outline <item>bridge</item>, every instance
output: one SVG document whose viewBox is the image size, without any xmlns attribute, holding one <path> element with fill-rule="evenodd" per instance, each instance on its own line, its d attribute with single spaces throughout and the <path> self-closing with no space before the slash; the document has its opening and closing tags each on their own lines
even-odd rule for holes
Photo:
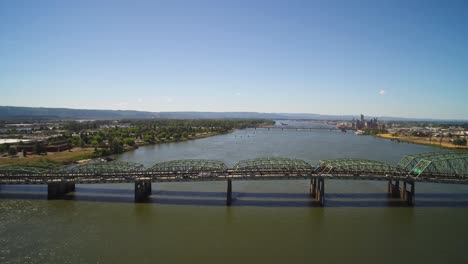
<svg viewBox="0 0 468 264">
<path fill-rule="evenodd" d="M 254 128 L 254 130 L 289 130 L 304 131 L 323 130 L 335 131 L 339 131 L 342 130 L 335 127 L 323 126 L 312 127 L 296 126 L 292 126 L 286 125 L 288 126 L 267 126 Z M 348 130 L 354 130 L 356 129 L 350 128 L 345 129 Z"/>
<path fill-rule="evenodd" d="M 401 198 L 403 202 L 410 206 L 415 205 L 415 182 L 426 182 L 456 184 L 468 184 L 468 151 L 446 151 L 414 154 L 404 156 L 396 165 L 373 160 L 344 158 L 338 159 L 320 160 L 318 165 L 313 165 L 303 160 L 277 157 L 267 157 L 240 161 L 230 168 L 223 161 L 195 159 L 169 161 L 158 163 L 148 169 L 141 164 L 117 161 L 107 162 L 96 162 L 80 165 L 54 166 L 49 164 L 41 165 L 21 166 L 13 165 L 0 167 L 0 184 L 48 184 L 48 199 L 62 199 L 67 193 L 75 192 L 75 184 L 124 183 L 132 183 L 135 187 L 135 202 L 146 202 L 151 194 L 152 183 L 162 182 L 227 181 L 226 204 L 232 205 L 232 182 L 238 180 L 308 180 L 310 195 L 322 207 L 325 203 L 325 179 L 355 180 L 382 180 L 388 182 L 388 195 L 394 198 Z"/>
</svg>

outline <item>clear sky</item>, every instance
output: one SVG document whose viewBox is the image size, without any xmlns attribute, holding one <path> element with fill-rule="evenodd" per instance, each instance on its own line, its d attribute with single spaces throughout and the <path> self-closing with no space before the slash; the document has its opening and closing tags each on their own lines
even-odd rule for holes
<svg viewBox="0 0 468 264">
<path fill-rule="evenodd" d="M 155 111 L 242 111 L 335 114 L 363 114 L 383 116 L 468 119 L 468 1 L 395 1 L 354 0 L 328 1 L 261 1 L 247 0 L 127 1 L 42 1 L 0 0 L 0 105 L 142 110 Z"/>
</svg>

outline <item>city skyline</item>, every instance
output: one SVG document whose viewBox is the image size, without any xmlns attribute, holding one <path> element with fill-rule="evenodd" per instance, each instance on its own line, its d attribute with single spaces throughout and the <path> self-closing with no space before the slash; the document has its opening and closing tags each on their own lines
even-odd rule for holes
<svg viewBox="0 0 468 264">
<path fill-rule="evenodd" d="M 287 1 L 238 1 L 234 3 L 211 1 L 132 2 L 124 1 L 81 1 L 77 3 L 53 1 L 16 1 L 0 3 L 0 30 L 2 37 L 0 44 L 0 105 L 87 109 L 123 109 L 156 112 L 194 111 L 219 112 L 308 113 L 328 115 L 358 115 L 443 119 L 468 119 L 468 50 L 468 5 L 463 1 L 452 1 L 442 4 L 437 1 L 361 1 Z"/>
</svg>

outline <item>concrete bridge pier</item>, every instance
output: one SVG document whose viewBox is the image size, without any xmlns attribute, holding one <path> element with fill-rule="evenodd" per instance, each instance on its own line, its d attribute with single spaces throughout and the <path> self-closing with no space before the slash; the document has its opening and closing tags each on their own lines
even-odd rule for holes
<svg viewBox="0 0 468 264">
<path fill-rule="evenodd" d="M 395 180 L 391 179 L 388 182 L 388 192 L 391 198 L 400 198 L 409 206 L 414 206 L 415 202 L 415 183 L 414 181 L 410 181 L 404 180 L 403 182 L 403 186 L 401 189 L 400 184 L 398 179 Z M 409 189 L 408 187 L 409 184 Z"/>
<path fill-rule="evenodd" d="M 318 180 L 317 178 L 317 183 L 316 194 L 316 198 L 319 203 L 319 205 L 323 207 L 325 204 L 325 183 L 324 178 L 319 178 Z"/>
<path fill-rule="evenodd" d="M 404 184 L 402 199 L 405 201 L 408 206 L 414 206 L 415 204 L 415 182 L 411 181 L 405 181 Z M 411 186 L 410 187 L 408 191 L 407 184 Z"/>
<path fill-rule="evenodd" d="M 317 179 L 315 178 L 311 178 L 309 188 L 310 195 L 316 199 L 317 197 Z"/>
<path fill-rule="evenodd" d="M 407 195 L 407 182 L 405 181 L 403 181 L 403 188 L 401 193 L 401 197 L 404 201 L 406 199 Z"/>
<path fill-rule="evenodd" d="M 149 196 L 152 194 L 152 184 L 151 180 L 150 180 L 146 182 L 146 195 Z"/>
<path fill-rule="evenodd" d="M 227 189 L 226 204 L 227 206 L 231 206 L 232 204 L 232 179 L 228 179 L 227 182 Z"/>
<path fill-rule="evenodd" d="M 74 192 L 75 190 L 75 184 L 74 182 L 60 181 L 53 181 L 55 182 L 50 182 L 46 185 L 48 185 L 48 199 L 62 199 L 67 193 Z"/>
<path fill-rule="evenodd" d="M 393 198 L 400 198 L 401 194 L 400 190 L 400 186 L 399 179 L 396 179 L 394 184 L 393 182 L 393 179 L 389 179 L 388 184 L 388 194 Z"/>
<path fill-rule="evenodd" d="M 151 184 L 151 180 L 136 180 L 135 183 L 135 202 L 139 203 L 142 202 L 146 202 L 148 201 L 152 191 Z"/>
<path fill-rule="evenodd" d="M 65 182 L 65 192 L 67 193 L 76 191 L 75 190 L 75 183 L 73 182 Z"/>
<path fill-rule="evenodd" d="M 321 205 L 319 206 L 324 206 L 325 202 L 325 179 L 322 177 L 318 178 L 315 178 L 311 179 L 310 186 L 311 196 Z"/>
</svg>

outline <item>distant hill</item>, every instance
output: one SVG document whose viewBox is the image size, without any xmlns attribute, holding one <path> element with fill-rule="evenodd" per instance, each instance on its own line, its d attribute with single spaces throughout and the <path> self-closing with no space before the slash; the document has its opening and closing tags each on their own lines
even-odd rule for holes
<svg viewBox="0 0 468 264">
<path fill-rule="evenodd" d="M 310 114 L 271 113 L 245 112 L 158 112 L 153 112 L 126 110 L 94 110 L 80 109 L 58 108 L 28 107 L 0 106 L 0 119 L 142 119 L 153 118 L 176 119 L 211 119 L 234 118 L 251 118 L 274 119 L 352 119 L 352 116 L 338 116 Z"/>
<path fill-rule="evenodd" d="M 120 119 L 153 118 L 157 117 L 157 113 L 139 111 L 125 110 L 93 110 L 79 109 L 57 108 L 27 107 L 0 106 L 0 119 Z"/>
<path fill-rule="evenodd" d="M 161 112 L 157 114 L 162 118 L 189 118 L 187 119 L 196 118 L 210 118 L 214 119 L 221 118 L 250 118 L 273 119 L 323 119 L 321 120 L 330 119 L 335 119 L 340 120 L 347 119 L 351 120 L 354 116 L 342 116 L 324 115 L 301 113 L 270 113 L 248 112 Z"/>
<path fill-rule="evenodd" d="M 211 119 L 234 118 L 248 118 L 271 119 L 302 119 L 325 120 L 350 120 L 354 118 L 358 118 L 358 115 L 324 115 L 304 113 L 270 113 L 248 112 L 198 112 L 194 111 L 180 112 L 154 112 L 127 110 L 94 110 L 80 109 L 58 108 L 31 107 L 0 106 L 0 119 L 91 119 L 148 119 L 153 118 L 176 119 Z M 447 120 L 425 119 L 390 117 L 379 117 L 380 120 L 393 121 L 442 121 L 446 122 L 453 121 L 464 122 L 461 120 Z"/>
</svg>

